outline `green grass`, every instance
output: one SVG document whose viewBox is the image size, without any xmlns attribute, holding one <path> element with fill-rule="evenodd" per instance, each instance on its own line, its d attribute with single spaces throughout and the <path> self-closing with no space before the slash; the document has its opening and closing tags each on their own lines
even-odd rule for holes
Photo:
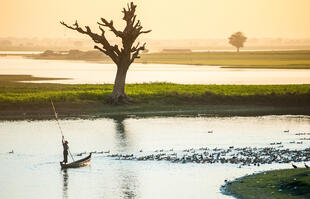
<svg viewBox="0 0 310 199">
<path fill-rule="evenodd" d="M 306 50 L 301 51 L 270 51 L 242 52 L 238 53 L 234 52 L 218 52 L 184 53 L 161 53 L 145 54 L 141 55 L 141 59 L 137 59 L 136 62 L 142 63 L 175 64 L 203 65 L 224 66 L 228 67 L 245 68 L 283 68 L 306 69 L 310 69 L 310 51 Z"/>
<path fill-rule="evenodd" d="M 20 83 L 18 81 L 30 81 L 41 80 L 43 79 L 24 75 L 0 76 L 0 119 L 49 119 L 53 117 L 50 103 L 50 99 L 53 100 L 62 118 L 69 117 L 114 117 L 135 115 L 140 116 L 163 116 L 188 115 L 220 115 L 224 116 L 241 115 L 245 115 L 288 114 L 310 115 L 310 85 L 213 85 L 183 85 L 168 83 L 132 84 L 126 85 L 126 93 L 133 98 L 137 102 L 127 105 L 117 106 L 111 105 L 106 103 L 106 99 L 113 89 L 113 85 L 109 84 L 99 85 L 89 85 L 85 84 L 81 85 Z"/>
<path fill-rule="evenodd" d="M 310 85 L 186 85 L 167 83 L 147 83 L 143 84 L 130 84 L 126 85 L 126 93 L 135 99 L 139 104 L 184 105 L 212 105 L 217 104 L 236 105 L 254 104 L 273 105 L 288 105 L 301 106 L 310 105 Z M 109 84 L 99 85 L 89 85 L 85 84 L 81 85 L 51 84 L 17 83 L 16 81 L 35 80 L 28 76 L 22 76 L 14 75 L 10 77 L 6 75 L 5 79 L 0 76 L 0 104 L 4 104 L 8 105 L 13 104 L 47 104 L 51 98 L 57 102 L 64 102 L 79 103 L 100 102 L 104 103 L 106 98 L 112 91 L 113 85 Z"/>
<path fill-rule="evenodd" d="M 264 199 L 268 198 L 277 199 L 303 199 L 310 198 L 310 169 L 288 169 L 284 170 L 280 170 L 270 171 L 254 175 L 247 176 L 231 183 L 230 185 L 227 185 L 226 190 L 229 193 L 234 195 L 241 199 Z"/>
</svg>

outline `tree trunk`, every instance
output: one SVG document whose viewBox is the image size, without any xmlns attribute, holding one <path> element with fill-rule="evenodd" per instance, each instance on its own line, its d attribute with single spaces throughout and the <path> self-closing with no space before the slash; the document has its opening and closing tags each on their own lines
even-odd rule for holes
<svg viewBox="0 0 310 199">
<path fill-rule="evenodd" d="M 128 103 L 132 100 L 125 94 L 125 81 L 128 69 L 128 67 L 124 66 L 117 66 L 117 73 L 115 78 L 113 92 L 109 95 L 108 100 L 109 103 L 117 105 L 116 104 Z"/>
</svg>

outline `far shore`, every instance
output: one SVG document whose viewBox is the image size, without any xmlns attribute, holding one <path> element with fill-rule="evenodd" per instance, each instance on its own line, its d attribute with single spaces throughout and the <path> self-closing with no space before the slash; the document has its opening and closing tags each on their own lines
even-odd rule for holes
<svg viewBox="0 0 310 199">
<path fill-rule="evenodd" d="M 201 65 L 214 66 L 219 66 L 233 68 L 248 68 L 281 69 L 310 69 L 310 50 L 289 50 L 287 51 L 254 51 L 228 52 L 190 52 L 184 53 L 183 51 L 171 53 L 172 52 L 150 53 L 141 54 L 141 58 L 135 60 L 136 63 L 149 64 L 170 64 L 193 65 L 197 66 Z M 48 50 L 41 54 L 25 55 L 23 56 L 34 59 L 59 60 L 73 60 L 92 61 L 104 63 L 113 63 L 108 57 L 97 51 L 87 51 L 71 50 L 65 53 L 63 52 L 56 52 Z"/>
</svg>

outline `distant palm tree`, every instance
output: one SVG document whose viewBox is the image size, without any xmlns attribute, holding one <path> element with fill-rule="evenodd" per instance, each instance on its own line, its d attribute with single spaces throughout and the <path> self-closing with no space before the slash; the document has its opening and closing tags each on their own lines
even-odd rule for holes
<svg viewBox="0 0 310 199">
<path fill-rule="evenodd" d="M 244 44 L 247 39 L 248 38 L 244 36 L 242 32 L 237 32 L 233 34 L 227 39 L 229 39 L 229 43 L 235 47 L 237 48 L 237 52 L 239 52 L 239 49 L 242 47 L 244 47 Z"/>
</svg>

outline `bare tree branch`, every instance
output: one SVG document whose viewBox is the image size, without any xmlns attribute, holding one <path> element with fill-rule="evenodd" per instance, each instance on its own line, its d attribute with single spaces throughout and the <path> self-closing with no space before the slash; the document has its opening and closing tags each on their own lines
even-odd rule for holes
<svg viewBox="0 0 310 199">
<path fill-rule="evenodd" d="M 101 48 L 96 45 L 95 44 L 94 49 L 97 49 L 105 54 L 107 54 L 106 50 L 105 50 Z"/>
<path fill-rule="evenodd" d="M 130 63 L 133 63 L 136 58 L 140 58 L 139 53 L 141 50 L 145 50 L 145 47 L 146 43 L 145 43 L 141 46 L 139 48 L 139 42 L 137 46 L 132 48 L 132 51 L 133 53 L 131 57 Z"/>
<path fill-rule="evenodd" d="M 138 34 L 145 34 L 151 32 L 153 30 L 149 30 L 145 31 L 142 31 Z"/>
<path fill-rule="evenodd" d="M 110 29 L 117 37 L 121 37 L 122 39 L 123 33 L 120 31 L 116 30 L 116 29 L 113 24 L 113 23 L 112 19 L 109 23 L 106 19 L 102 18 L 101 19 L 102 23 L 97 22 L 100 26 L 104 26 L 110 28 Z"/>
<path fill-rule="evenodd" d="M 100 29 L 102 33 L 101 32 L 101 36 L 104 36 L 105 33 L 104 29 L 101 28 L 101 26 L 99 26 L 99 30 Z"/>
<path fill-rule="evenodd" d="M 119 56 L 121 55 L 121 51 L 119 50 L 118 45 L 115 45 L 112 47 L 115 53 Z"/>
<path fill-rule="evenodd" d="M 116 63 L 120 62 L 119 61 L 118 56 L 117 56 L 119 53 L 118 47 L 116 50 L 116 46 L 112 47 L 108 41 L 105 37 L 104 33 L 105 33 L 103 29 L 101 27 L 100 29 L 102 32 L 102 34 L 100 35 L 93 33 L 89 26 L 85 26 L 86 31 L 80 27 L 77 21 L 71 26 L 67 25 L 66 23 L 61 21 L 60 23 L 66 27 L 70 29 L 75 30 L 83 34 L 90 36 L 95 43 L 99 43 L 103 45 L 102 50 L 97 46 L 94 47 L 94 48 L 99 50 L 107 55 Z"/>
</svg>

